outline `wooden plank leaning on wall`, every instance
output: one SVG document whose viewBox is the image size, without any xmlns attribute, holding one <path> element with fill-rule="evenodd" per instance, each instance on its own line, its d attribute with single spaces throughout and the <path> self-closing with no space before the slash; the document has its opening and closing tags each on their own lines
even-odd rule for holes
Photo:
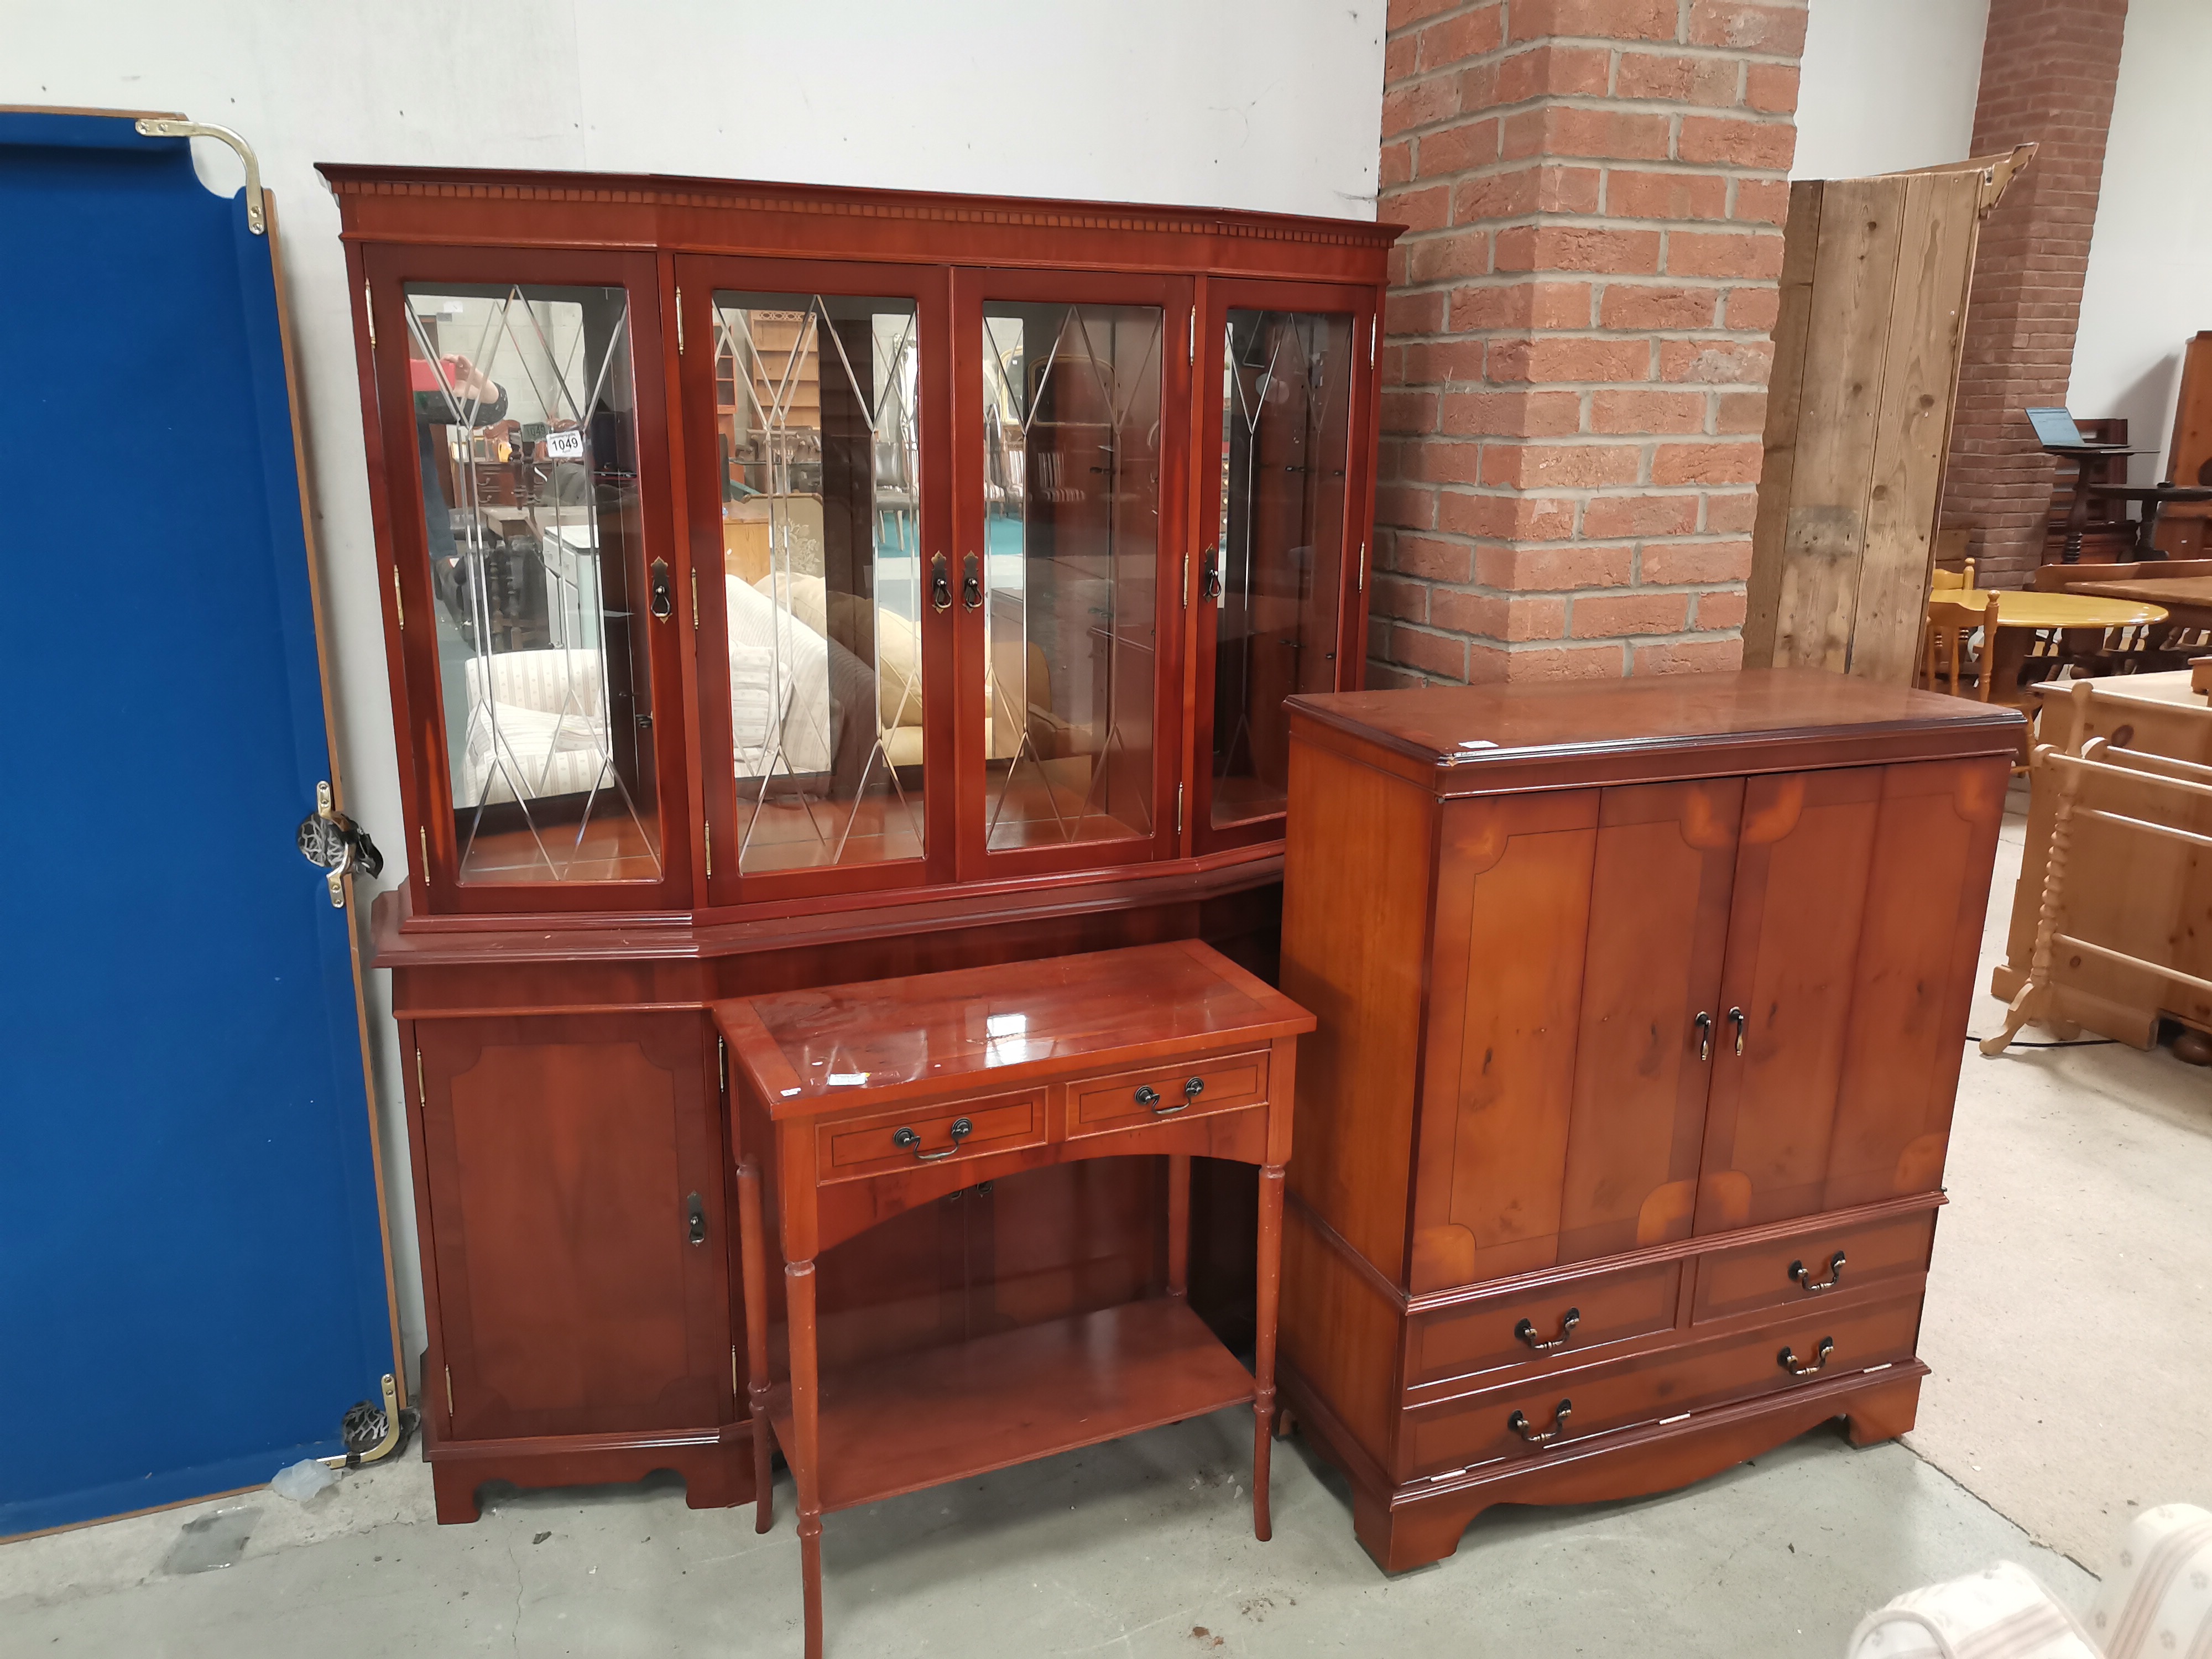
<svg viewBox="0 0 2212 1659">
<path fill-rule="evenodd" d="M 1901 684 L 1909 681 L 1925 599 L 1979 222 L 2034 151 L 2026 144 L 2008 155 L 1865 179 L 1800 181 L 1792 187 L 1744 635 L 1746 666 L 1811 665 Z"/>
</svg>

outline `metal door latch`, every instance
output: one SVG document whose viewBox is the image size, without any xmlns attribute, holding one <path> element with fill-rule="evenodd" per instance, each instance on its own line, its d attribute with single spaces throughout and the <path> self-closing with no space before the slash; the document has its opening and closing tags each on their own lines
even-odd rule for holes
<svg viewBox="0 0 2212 1659">
<path fill-rule="evenodd" d="M 310 862 L 325 870 L 332 907 L 344 907 L 343 877 L 356 870 L 372 878 L 380 875 L 385 860 L 367 831 L 335 809 L 330 784 L 325 781 L 317 783 L 315 811 L 300 823 L 295 838 L 299 850 Z"/>
</svg>

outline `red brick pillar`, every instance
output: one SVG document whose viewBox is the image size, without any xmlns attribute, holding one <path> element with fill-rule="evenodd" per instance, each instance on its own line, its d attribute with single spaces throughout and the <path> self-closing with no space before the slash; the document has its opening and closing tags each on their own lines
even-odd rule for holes
<svg viewBox="0 0 2212 1659">
<path fill-rule="evenodd" d="M 1382 465 L 1370 641 L 1370 684 L 1618 675 L 1736 666 L 1757 484 L 1805 15 L 1803 0 L 1389 0 L 1379 214 L 1411 228 L 1397 248 L 1386 331 Z"/>
<path fill-rule="evenodd" d="M 1968 529 L 1968 554 L 1978 560 L 1978 580 L 2010 587 L 2023 585 L 2040 559 L 2055 462 L 2036 445 L 2023 410 L 2065 403 L 2122 44 L 2127 0 L 1991 0 L 1972 147 L 1978 155 L 2034 140 L 2038 155 L 1982 227 L 1942 507 L 1943 525 Z"/>
</svg>

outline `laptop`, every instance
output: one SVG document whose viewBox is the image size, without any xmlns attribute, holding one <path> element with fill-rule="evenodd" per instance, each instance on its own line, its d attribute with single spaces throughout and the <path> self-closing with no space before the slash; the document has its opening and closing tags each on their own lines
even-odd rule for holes
<svg viewBox="0 0 2212 1659">
<path fill-rule="evenodd" d="M 2154 453 L 2133 449 L 2129 445 L 2092 442 L 2085 439 L 2068 409 L 2062 407 L 2030 407 L 2025 410 L 2040 445 L 2046 448 L 2099 454 L 2129 455 Z"/>
</svg>

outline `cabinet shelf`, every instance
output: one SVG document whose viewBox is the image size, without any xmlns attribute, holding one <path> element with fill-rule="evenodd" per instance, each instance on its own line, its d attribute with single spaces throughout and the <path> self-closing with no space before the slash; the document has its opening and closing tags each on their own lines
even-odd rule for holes
<svg viewBox="0 0 2212 1659">
<path fill-rule="evenodd" d="M 822 1376 L 819 1424 L 822 1510 L 839 1510 L 1113 1439 L 1253 1400 L 1254 1379 L 1182 1300 L 1160 1297 L 828 1372 Z M 793 1445 L 791 1397 L 786 1384 L 769 1398 L 778 1443 Z"/>
</svg>

